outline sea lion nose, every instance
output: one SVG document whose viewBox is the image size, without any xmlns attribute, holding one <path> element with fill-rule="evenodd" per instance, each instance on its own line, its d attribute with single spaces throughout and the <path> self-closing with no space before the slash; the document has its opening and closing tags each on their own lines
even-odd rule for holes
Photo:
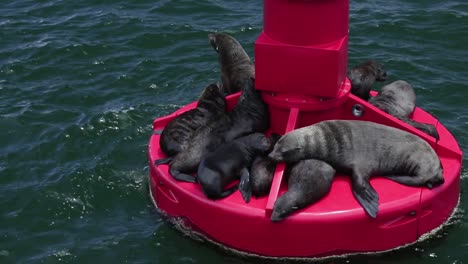
<svg viewBox="0 0 468 264">
<path fill-rule="evenodd" d="M 273 159 L 271 160 L 278 161 L 280 159 L 280 155 L 276 153 L 273 151 L 269 153 L 268 158 Z"/>
</svg>

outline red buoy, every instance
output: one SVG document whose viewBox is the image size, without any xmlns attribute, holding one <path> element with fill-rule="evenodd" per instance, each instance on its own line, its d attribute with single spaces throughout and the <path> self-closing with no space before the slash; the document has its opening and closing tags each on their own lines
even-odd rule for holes
<svg viewBox="0 0 468 264">
<path fill-rule="evenodd" d="M 150 191 L 156 206 L 168 215 L 182 219 L 184 225 L 218 243 L 243 252 L 272 257 L 318 257 L 349 253 L 385 251 L 417 241 L 422 235 L 435 229 L 447 221 L 458 203 L 459 193 L 462 151 L 451 133 L 431 115 L 419 108 L 415 109 L 412 118 L 416 121 L 435 125 L 440 137 L 437 141 L 430 136 L 385 113 L 367 102 L 350 94 L 350 84 L 346 77 L 349 9 L 349 0 L 264 0 L 264 29 L 255 43 L 256 88 L 262 92 L 262 97 L 269 107 L 271 125 L 270 131 L 283 134 L 294 129 L 330 119 L 365 120 L 396 127 L 421 137 L 435 149 L 442 163 L 445 183 L 430 190 L 424 187 L 408 187 L 381 177 L 374 177 L 369 181 L 379 195 L 379 211 L 375 219 L 370 218 L 352 195 L 349 175 L 336 175 L 330 191 L 323 199 L 277 223 L 271 222 L 270 217 L 274 202 L 288 188 L 282 178 L 285 164 L 278 164 L 269 196 L 244 202 L 239 192 L 220 200 L 213 201 L 205 197 L 200 186 L 196 184 L 176 181 L 168 172 L 168 165 L 155 166 L 154 161 L 165 157 L 159 146 L 159 135 L 152 135 L 149 142 Z M 156 119 L 153 124 L 153 130 L 163 129 L 167 123 L 178 115 L 197 106 L 194 102 L 167 116 Z M 229 111 L 236 104 L 239 93 L 227 97 Z"/>
</svg>

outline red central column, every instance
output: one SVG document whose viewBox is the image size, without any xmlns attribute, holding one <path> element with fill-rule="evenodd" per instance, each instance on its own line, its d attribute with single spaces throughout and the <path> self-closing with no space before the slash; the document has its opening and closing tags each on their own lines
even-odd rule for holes
<svg viewBox="0 0 468 264">
<path fill-rule="evenodd" d="M 349 22 L 349 0 L 264 0 L 264 29 L 255 43 L 255 55 L 256 89 L 277 94 L 288 94 L 294 97 L 298 96 L 328 98 L 336 97 L 346 77 Z"/>
</svg>

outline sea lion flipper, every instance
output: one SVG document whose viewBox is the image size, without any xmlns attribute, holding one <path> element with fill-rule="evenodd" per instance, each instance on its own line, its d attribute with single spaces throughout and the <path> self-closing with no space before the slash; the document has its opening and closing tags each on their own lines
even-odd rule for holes
<svg viewBox="0 0 468 264">
<path fill-rule="evenodd" d="M 378 211 L 378 201 L 375 197 L 371 197 L 358 191 L 354 190 L 353 189 L 353 193 L 355 197 L 369 216 L 373 218 L 375 218 Z"/>
<path fill-rule="evenodd" d="M 419 186 L 423 186 L 425 183 L 421 177 L 413 176 L 395 176 L 391 175 L 393 176 L 384 176 L 387 178 L 396 182 L 404 185 L 417 187 Z"/>
<path fill-rule="evenodd" d="M 433 137 L 437 140 L 441 139 L 440 138 L 436 128 L 433 124 L 429 124 L 425 123 L 417 122 L 406 117 L 401 117 L 403 118 L 398 118 L 400 119 L 408 124 L 425 133 Z"/>
<path fill-rule="evenodd" d="M 252 195 L 252 190 L 250 182 L 250 174 L 247 168 L 243 168 L 241 172 L 240 182 L 239 185 L 239 189 L 245 202 L 247 203 L 251 201 L 250 200 Z"/>
<path fill-rule="evenodd" d="M 197 181 L 196 177 L 192 176 L 188 174 L 186 174 L 176 170 L 170 169 L 170 173 L 173 177 L 175 179 L 179 181 L 195 183 L 197 183 Z"/>
<path fill-rule="evenodd" d="M 221 193 L 220 198 L 224 198 L 230 195 L 239 189 L 239 184 L 237 184 L 225 190 Z"/>
<path fill-rule="evenodd" d="M 155 160 L 154 164 L 156 165 L 167 164 L 172 161 L 174 157 L 166 157 L 168 158 L 164 158 L 156 160 Z"/>
<path fill-rule="evenodd" d="M 369 216 L 375 218 L 378 211 L 378 195 L 374 188 L 370 184 L 366 176 L 366 179 L 360 175 L 353 174 L 353 183 L 352 190 L 355 197 Z"/>
</svg>

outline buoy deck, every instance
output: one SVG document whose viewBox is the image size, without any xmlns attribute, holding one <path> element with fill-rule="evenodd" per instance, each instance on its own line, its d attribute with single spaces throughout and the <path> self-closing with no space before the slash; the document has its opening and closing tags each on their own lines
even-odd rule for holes
<svg viewBox="0 0 468 264">
<path fill-rule="evenodd" d="M 445 183 L 433 189 L 410 187 L 402 185 L 381 177 L 373 177 L 370 182 L 379 195 L 379 210 L 376 220 L 367 216 L 352 194 L 349 176 L 338 174 L 335 178 L 330 192 L 323 199 L 277 223 L 270 222 L 271 203 L 288 188 L 280 176 L 275 175 L 275 180 L 279 187 L 277 194 L 273 189 L 269 196 L 252 199 L 249 204 L 245 203 L 238 191 L 225 199 L 213 201 L 206 198 L 199 185 L 175 181 L 168 171 L 168 165 L 155 166 L 153 161 L 165 157 L 159 146 L 159 135 L 152 135 L 149 144 L 150 187 L 153 198 L 159 208 L 171 216 L 183 218 L 187 226 L 226 246 L 245 252 L 274 257 L 316 257 L 349 253 L 383 251 L 414 242 L 422 235 L 438 227 L 448 219 L 458 202 L 462 153 L 456 141 L 447 129 L 428 113 L 417 107 L 413 115 L 413 120 L 435 124 L 441 139 L 436 141 L 431 137 L 403 123 L 356 97 L 349 95 L 345 102 L 332 109 L 326 110 L 326 114 L 302 112 L 298 109 L 274 116 L 279 110 L 270 105 L 270 114 L 272 119 L 277 118 L 276 123 L 289 124 L 291 116 L 297 115 L 292 128 L 307 125 L 307 120 L 313 123 L 321 119 L 347 119 L 368 120 L 397 127 L 415 134 L 428 141 L 438 154 L 443 164 Z M 168 122 L 179 114 L 197 106 L 196 101 L 167 116 L 156 119 L 153 124 L 154 129 L 163 129 Z M 364 106 L 364 114 L 360 117 L 353 116 L 351 109 L 356 103 Z M 228 108 L 232 108 L 237 101 L 239 94 L 228 96 Z"/>
</svg>

